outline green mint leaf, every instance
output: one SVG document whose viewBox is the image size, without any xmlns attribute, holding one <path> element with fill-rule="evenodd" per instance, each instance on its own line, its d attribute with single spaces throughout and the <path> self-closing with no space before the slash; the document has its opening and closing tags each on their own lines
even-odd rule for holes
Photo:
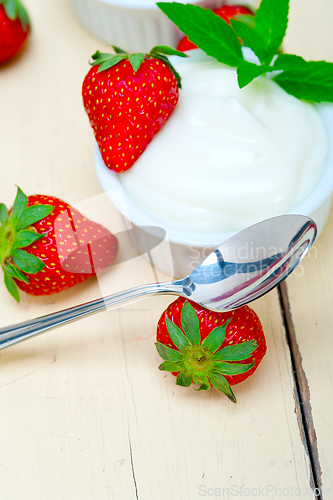
<svg viewBox="0 0 333 500">
<path fill-rule="evenodd" d="M 250 28 L 246 23 L 235 20 L 230 20 L 232 27 L 240 38 L 246 47 L 248 47 L 254 52 L 261 62 L 263 62 L 267 56 L 263 48 L 262 40 L 255 30 L 256 29 Z M 253 19 L 255 17 L 249 16 Z"/>
<path fill-rule="evenodd" d="M 31 231 L 23 230 L 17 233 L 16 233 L 14 241 L 12 245 L 13 250 L 14 249 L 23 248 L 28 246 L 34 242 L 37 241 L 45 236 L 47 234 L 39 234 L 33 231 Z"/>
<path fill-rule="evenodd" d="M 129 56 L 129 61 L 135 73 L 136 72 L 137 72 L 141 65 L 144 60 L 145 56 L 144 53 L 136 53 L 138 54 L 133 54 Z"/>
<path fill-rule="evenodd" d="M 16 224 L 22 213 L 25 209 L 28 201 L 26 195 L 22 192 L 20 188 L 18 187 L 17 189 L 17 193 L 13 206 L 11 214 L 10 219 L 13 225 L 16 226 Z"/>
<path fill-rule="evenodd" d="M 11 253 L 15 263 L 22 271 L 31 274 L 35 274 L 45 267 L 45 264 L 38 258 L 32 255 L 25 251 L 18 249 L 14 249 Z"/>
<path fill-rule="evenodd" d="M 114 45 L 111 45 L 114 50 L 116 53 L 117 54 L 129 54 L 120 48 Z"/>
<path fill-rule="evenodd" d="M 10 276 L 26 283 L 29 284 L 29 281 L 25 275 L 16 267 L 10 264 L 10 265 L 4 267 L 4 271 Z"/>
<path fill-rule="evenodd" d="M 209 379 L 213 386 L 214 387 L 218 390 L 224 393 L 231 401 L 235 403 L 237 402 L 236 397 L 233 392 L 228 382 L 224 376 L 218 373 L 213 373 L 209 374 Z"/>
<path fill-rule="evenodd" d="M 316 102 L 333 102 L 333 63 L 328 63 L 324 61 L 311 61 L 307 62 L 300 58 L 299 65 L 285 70 L 281 73 L 273 77 L 273 80 L 288 93 L 299 99 L 309 100 Z M 283 56 L 279 56 L 277 60 L 277 64 L 272 67 L 275 69 L 282 69 L 283 62 L 287 65 L 291 64 L 291 59 L 283 58 Z M 297 59 L 293 58 L 295 64 Z"/>
<path fill-rule="evenodd" d="M 243 88 L 256 78 L 266 73 L 267 72 L 272 71 L 272 67 L 265 65 L 257 65 L 244 60 L 237 68 L 237 75 L 239 88 L 241 89 Z"/>
<path fill-rule="evenodd" d="M 308 64 L 302 57 L 296 55 L 286 54 L 282 54 L 278 56 L 274 62 L 273 66 L 273 70 L 281 70 L 286 71 L 293 70 L 304 67 Z"/>
<path fill-rule="evenodd" d="M 2 224 L 8 221 L 8 211 L 6 207 L 3 203 L 0 203 L 0 223 Z"/>
<path fill-rule="evenodd" d="M 192 345 L 200 345 L 201 341 L 201 338 L 199 324 L 199 320 L 197 315 L 194 309 L 189 302 L 186 301 L 183 306 L 181 314 L 181 322 L 183 330 L 188 338 Z"/>
<path fill-rule="evenodd" d="M 240 344 L 231 345 L 225 347 L 214 354 L 214 361 L 241 361 L 245 360 L 250 357 L 253 352 L 255 351 L 258 346 L 257 342 L 254 340 L 246 341 Z"/>
<path fill-rule="evenodd" d="M 226 23 L 223 19 L 216 15 L 210 10 L 206 10 L 199 6 L 189 4 L 167 3 L 160 2 L 156 4 L 168 18 L 177 25 L 180 30 L 188 36 L 190 40 L 201 48 L 208 55 L 229 66 L 236 67 L 243 58 L 241 47 L 237 36 L 231 26 Z"/>
<path fill-rule="evenodd" d="M 183 350 L 190 346 L 190 344 L 189 340 L 180 329 L 167 317 L 166 316 L 166 321 L 167 329 L 171 339 L 174 344 L 180 351 L 185 351 Z"/>
<path fill-rule="evenodd" d="M 262 48 L 266 55 L 264 63 L 269 64 L 281 45 L 287 29 L 288 22 L 289 0 L 262 0 L 256 13 L 255 22 L 255 31 L 262 41 Z"/>
<path fill-rule="evenodd" d="M 184 387 L 188 387 L 191 385 L 192 381 L 192 373 L 188 370 L 186 370 L 179 373 L 176 380 L 176 385 L 178 385 Z"/>
<path fill-rule="evenodd" d="M 50 205 L 32 205 L 24 210 L 17 221 L 16 228 L 17 231 L 20 231 L 43 219 L 49 215 L 53 211 L 54 207 Z"/>
<path fill-rule="evenodd" d="M 20 301 L 18 289 L 13 278 L 9 275 L 6 272 L 4 275 L 4 279 L 5 285 L 8 291 L 14 298 L 18 303 Z"/>
<path fill-rule="evenodd" d="M 150 51 L 149 55 L 163 54 L 168 55 L 174 55 L 185 58 L 189 56 L 188 55 L 175 49 L 168 46 L 156 46 Z"/>
<path fill-rule="evenodd" d="M 181 352 L 171 348 L 159 342 L 156 342 L 155 345 L 159 355 L 161 356 L 161 358 L 167 361 L 171 361 L 178 362 L 182 360 L 183 359 L 183 355 Z"/>
<path fill-rule="evenodd" d="M 207 376 L 203 375 L 200 376 L 198 375 L 193 374 L 193 382 L 200 385 L 201 386 L 197 389 L 194 390 L 200 391 L 205 390 L 205 391 L 210 389 L 210 386 L 209 381 Z"/>
<path fill-rule="evenodd" d="M 203 346 L 209 349 L 210 352 L 213 353 L 221 346 L 225 338 L 225 334 L 227 325 L 228 325 L 231 320 L 231 317 L 224 325 L 217 327 L 211 331 L 207 337 L 206 337 L 202 343 Z"/>
<path fill-rule="evenodd" d="M 246 24 L 251 28 L 255 28 L 255 19 L 254 15 L 248 14 L 237 14 L 234 19 L 242 22 Z"/>
<path fill-rule="evenodd" d="M 160 371 L 179 372 L 183 370 L 184 370 L 184 365 L 182 362 L 172 361 L 164 361 L 159 367 Z"/>
<path fill-rule="evenodd" d="M 214 373 L 217 372 L 224 375 L 228 375 L 231 376 L 244 373 L 251 369 L 254 365 L 254 363 L 250 364 L 234 363 L 221 362 L 217 362 L 214 369 Z"/>
</svg>

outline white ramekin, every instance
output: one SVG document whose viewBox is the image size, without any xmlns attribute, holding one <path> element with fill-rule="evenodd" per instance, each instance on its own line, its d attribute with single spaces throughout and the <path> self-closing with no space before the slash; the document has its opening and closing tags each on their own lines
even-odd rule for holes
<svg viewBox="0 0 333 500">
<path fill-rule="evenodd" d="M 73 9 L 82 24 L 97 37 L 107 43 L 118 46 L 130 52 L 136 52 L 140 51 L 147 52 L 156 45 L 168 45 L 174 47 L 182 36 L 177 28 L 151 0 L 70 0 Z M 224 4 L 223 0 L 180 0 L 184 3 L 189 3 L 202 6 L 206 8 L 215 8 Z"/>
<path fill-rule="evenodd" d="M 162 228 L 166 231 L 168 246 L 160 244 L 160 251 L 154 253 L 154 264 L 164 272 L 175 277 L 184 277 L 190 272 L 214 249 L 235 233 L 202 233 L 178 229 L 163 223 L 148 214 L 136 204 L 124 189 L 116 173 L 105 166 L 96 143 L 94 153 L 96 170 L 100 183 L 110 199 L 124 219 L 125 227 L 134 229 L 132 242 L 140 253 L 144 253 L 144 248 L 152 248 L 159 240 L 159 235 L 154 235 L 154 227 Z M 307 198 L 293 208 L 287 213 L 305 215 L 310 217 L 317 223 L 319 237 L 327 221 L 331 205 L 333 189 L 333 105 L 327 104 L 320 104 L 317 108 L 323 120 L 327 131 L 329 144 L 329 152 L 324 172 L 320 181 Z M 170 250 L 172 255 L 172 260 L 168 254 Z"/>
</svg>

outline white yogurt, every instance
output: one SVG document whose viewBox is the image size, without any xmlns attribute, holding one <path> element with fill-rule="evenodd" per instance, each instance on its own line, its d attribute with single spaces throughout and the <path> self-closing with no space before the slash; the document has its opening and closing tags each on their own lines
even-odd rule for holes
<svg viewBox="0 0 333 500">
<path fill-rule="evenodd" d="M 236 231 L 266 218 L 288 212 L 312 191 L 322 176 L 328 151 L 328 144 L 324 126 L 314 106 L 298 100 L 284 92 L 277 84 L 265 77 L 258 78 L 242 90 L 238 88 L 236 70 L 221 64 L 197 51 L 190 60 L 177 61 L 177 69 L 183 78 L 179 101 L 173 114 L 132 168 L 119 176 L 120 182 L 133 200 L 148 213 L 161 221 L 176 227 L 202 232 L 223 232 Z"/>
</svg>

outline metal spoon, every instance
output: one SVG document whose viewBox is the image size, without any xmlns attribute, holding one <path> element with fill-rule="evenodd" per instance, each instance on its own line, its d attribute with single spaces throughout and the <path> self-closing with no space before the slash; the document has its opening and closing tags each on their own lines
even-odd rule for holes
<svg viewBox="0 0 333 500">
<path fill-rule="evenodd" d="M 112 306 L 144 296 L 155 294 L 172 294 L 185 297 L 213 311 L 226 311 L 238 308 L 260 297 L 275 287 L 291 273 L 304 257 L 314 242 L 317 231 L 315 222 L 308 217 L 297 215 L 285 215 L 265 220 L 242 231 L 233 236 L 218 247 L 192 272 L 185 278 L 171 282 L 149 284 L 124 291 L 80 305 L 0 329 L 0 349 L 4 348 L 47 331 L 90 315 Z"/>
</svg>

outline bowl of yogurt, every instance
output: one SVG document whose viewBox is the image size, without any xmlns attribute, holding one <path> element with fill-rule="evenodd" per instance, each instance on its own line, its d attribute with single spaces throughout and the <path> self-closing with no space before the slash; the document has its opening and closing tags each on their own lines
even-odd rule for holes
<svg viewBox="0 0 333 500">
<path fill-rule="evenodd" d="M 266 218 L 288 213 L 308 215 L 316 221 L 320 234 L 328 218 L 333 189 L 333 106 L 329 104 L 315 105 L 301 101 L 288 94 L 268 77 L 259 77 L 243 89 L 239 89 L 235 70 L 197 50 L 189 52 L 190 58 L 172 61 L 182 78 L 182 88 L 177 106 L 169 119 L 131 169 L 118 175 L 106 167 L 96 144 L 95 161 L 98 176 L 102 186 L 126 221 L 130 221 L 137 233 L 135 243 L 137 248 L 145 236 L 151 240 L 154 236 L 147 226 L 164 228 L 172 253 L 172 267 L 162 251 L 155 264 L 165 272 L 177 277 L 184 276 L 199 264 L 209 252 L 235 233 Z"/>
<path fill-rule="evenodd" d="M 179 39 L 183 36 L 178 29 L 162 12 L 156 5 L 156 0 L 70 0 L 71 6 L 82 25 L 98 38 L 107 43 L 118 46 L 129 52 L 149 52 L 155 45 L 165 45 L 176 46 Z M 214 9 L 224 4 L 223 0 L 179 0 L 179 3 L 188 3 Z"/>
</svg>

